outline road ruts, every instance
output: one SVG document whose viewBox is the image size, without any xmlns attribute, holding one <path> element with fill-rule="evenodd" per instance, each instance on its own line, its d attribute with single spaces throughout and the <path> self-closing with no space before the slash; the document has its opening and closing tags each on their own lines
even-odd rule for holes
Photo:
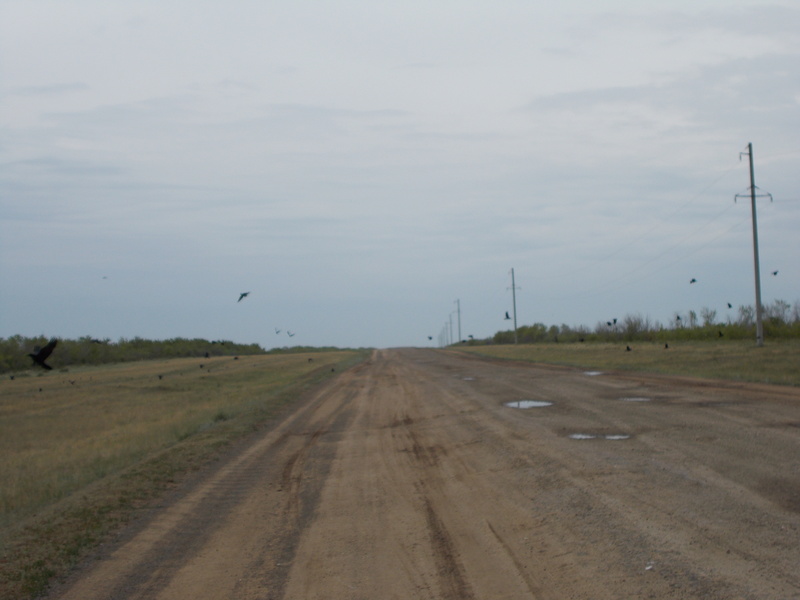
<svg viewBox="0 0 800 600">
<path fill-rule="evenodd" d="M 581 370 L 486 361 L 442 351 L 400 349 L 375 352 L 370 360 L 343 374 L 306 401 L 285 421 L 195 480 L 140 522 L 113 547 L 54 592 L 51 598 L 180 599 L 532 599 L 693 598 L 766 600 L 800 598 L 800 391 L 795 389 L 633 375 L 586 375 Z M 520 411 L 505 404 L 525 399 L 551 401 L 548 407 Z"/>
</svg>

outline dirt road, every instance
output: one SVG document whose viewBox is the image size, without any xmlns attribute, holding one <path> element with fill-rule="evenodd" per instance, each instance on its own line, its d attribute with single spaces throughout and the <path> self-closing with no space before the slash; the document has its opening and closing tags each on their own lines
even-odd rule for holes
<svg viewBox="0 0 800 600">
<path fill-rule="evenodd" d="M 286 420 L 194 478 L 49 596 L 60 599 L 505 599 L 800 599 L 800 389 L 625 375 L 589 374 L 577 370 L 485 361 L 433 350 L 382 350 L 311 396 Z M 522 400 L 550 402 L 549 407 L 517 408 Z"/>
</svg>

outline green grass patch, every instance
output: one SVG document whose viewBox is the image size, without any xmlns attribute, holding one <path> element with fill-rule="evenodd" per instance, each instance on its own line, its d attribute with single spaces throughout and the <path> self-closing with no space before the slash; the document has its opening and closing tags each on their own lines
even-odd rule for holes
<svg viewBox="0 0 800 600">
<path fill-rule="evenodd" d="M 0 537 L 0 599 L 31 598 L 42 592 L 52 577 L 64 574 L 88 551 L 129 518 L 132 511 L 152 501 L 186 473 L 207 463 L 226 445 L 250 433 L 272 419 L 303 392 L 333 375 L 331 368 L 341 371 L 363 359 L 367 353 L 351 351 L 320 352 L 156 361 L 55 371 L 0 382 Z"/>
<path fill-rule="evenodd" d="M 624 343 L 553 343 L 459 347 L 458 351 L 496 358 L 570 366 L 596 370 L 617 370 L 700 377 L 796 386 L 800 385 L 800 340 L 772 341 L 760 348 L 750 341 L 669 342 L 669 349 L 662 343 L 639 342 Z M 628 345 L 632 351 L 625 350 Z"/>
</svg>

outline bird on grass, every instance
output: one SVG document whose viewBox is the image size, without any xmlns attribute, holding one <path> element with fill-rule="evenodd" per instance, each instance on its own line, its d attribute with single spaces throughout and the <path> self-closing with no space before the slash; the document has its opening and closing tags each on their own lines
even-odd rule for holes
<svg viewBox="0 0 800 600">
<path fill-rule="evenodd" d="M 669 347 L 668 343 L 665 343 L 664 348 L 665 349 L 669 349 Z"/>
<path fill-rule="evenodd" d="M 627 346 L 626 347 L 626 351 L 630 352 L 631 351 L 632 351 L 631 347 L 629 345 Z"/>
<path fill-rule="evenodd" d="M 45 361 L 51 354 L 57 344 L 57 340 L 54 338 L 49 341 L 49 343 L 42 348 L 36 347 L 34 349 L 34 353 L 30 353 L 28 354 L 34 362 L 36 364 L 47 370 L 51 370 L 53 368 L 45 363 Z"/>
<path fill-rule="evenodd" d="M 240 293 L 239 300 L 238 298 L 237 302 L 241 302 L 241 300 L 247 297 L 250 293 L 251 292 L 243 292 L 245 293 Z"/>
</svg>

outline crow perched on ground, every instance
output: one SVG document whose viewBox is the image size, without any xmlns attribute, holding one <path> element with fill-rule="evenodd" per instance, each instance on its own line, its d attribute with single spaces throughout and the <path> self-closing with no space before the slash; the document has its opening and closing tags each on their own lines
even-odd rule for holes
<svg viewBox="0 0 800 600">
<path fill-rule="evenodd" d="M 240 293 L 240 296 L 237 302 L 241 302 L 241 300 L 247 297 L 250 293 L 251 292 L 243 292 L 245 293 Z"/>
<path fill-rule="evenodd" d="M 34 353 L 28 354 L 35 363 L 47 370 L 51 370 L 52 368 L 44 362 L 51 354 L 57 344 L 57 340 L 54 338 L 49 341 L 49 343 L 42 348 L 34 347 Z"/>
</svg>

